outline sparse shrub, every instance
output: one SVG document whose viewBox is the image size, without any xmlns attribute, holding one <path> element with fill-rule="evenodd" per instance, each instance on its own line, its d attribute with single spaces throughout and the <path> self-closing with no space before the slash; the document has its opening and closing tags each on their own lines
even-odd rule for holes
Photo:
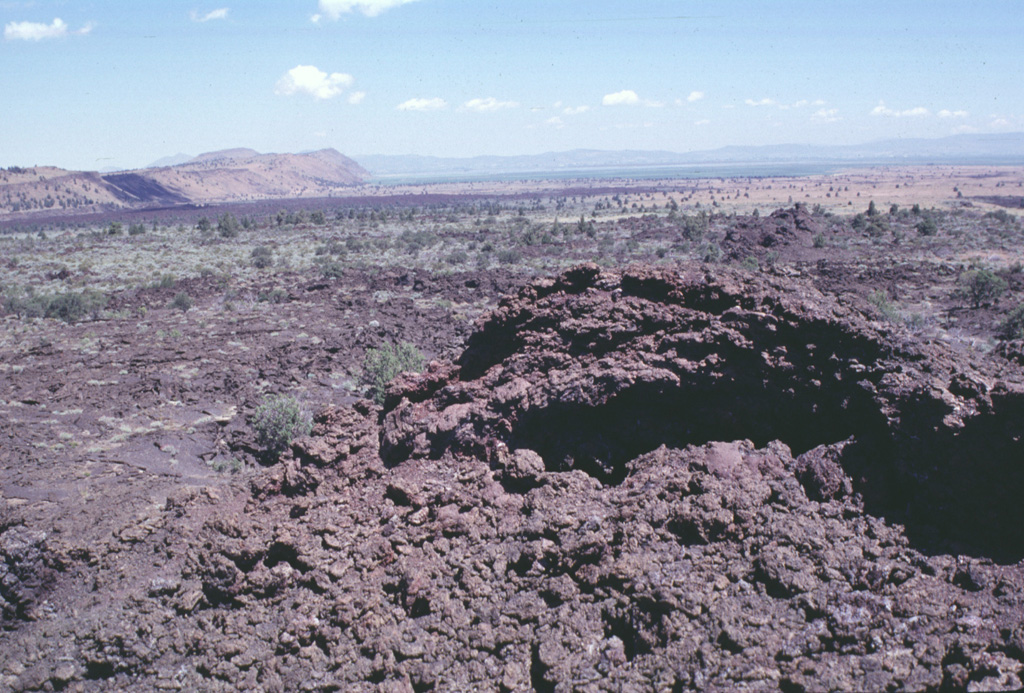
<svg viewBox="0 0 1024 693">
<path fill-rule="evenodd" d="M 176 285 L 177 281 L 173 274 L 163 274 L 153 283 L 153 288 L 160 289 L 171 289 Z"/>
<path fill-rule="evenodd" d="M 73 323 L 83 319 L 88 315 L 97 316 L 107 303 L 107 297 L 102 293 L 90 290 L 79 292 L 72 292 L 50 295 L 42 295 L 29 292 L 24 296 L 7 295 L 4 300 L 4 310 L 22 317 L 42 317 L 58 319 L 68 323 Z"/>
<path fill-rule="evenodd" d="M 332 239 L 321 245 L 316 248 L 315 253 L 318 256 L 330 255 L 337 256 L 343 256 L 347 253 L 346 245 L 335 239 Z M 355 240 L 350 238 L 349 240 Z"/>
<path fill-rule="evenodd" d="M 1007 212 L 1005 209 L 997 209 L 999 210 L 988 212 L 984 215 L 987 218 L 993 219 L 1001 223 L 1006 224 L 1011 223 L 1015 221 L 1015 217 Z"/>
<path fill-rule="evenodd" d="M 917 224 L 916 229 L 921 236 L 935 236 L 938 232 L 938 225 L 932 217 L 925 217 Z"/>
<path fill-rule="evenodd" d="M 700 214 L 682 217 L 681 230 L 685 238 L 694 242 L 701 240 L 707 231 L 709 224 L 708 216 L 703 211 Z"/>
<path fill-rule="evenodd" d="M 129 236 L 134 236 L 143 235 L 145 232 L 145 227 L 140 223 L 133 223 L 129 225 L 128 232 Z"/>
<path fill-rule="evenodd" d="M 252 249 L 251 254 L 251 262 L 253 266 L 259 269 L 263 269 L 272 266 L 273 262 L 273 251 L 267 246 L 260 245 Z"/>
<path fill-rule="evenodd" d="M 812 243 L 813 247 L 818 249 L 826 247 L 826 239 L 823 233 L 818 232 L 813 238 Z"/>
<path fill-rule="evenodd" d="M 194 304 L 193 300 L 186 292 L 179 292 L 174 297 L 171 303 L 171 307 L 182 311 L 186 312 L 192 308 Z"/>
<path fill-rule="evenodd" d="M 197 229 L 204 234 L 210 233 L 212 230 L 212 225 L 210 221 L 207 217 L 203 216 L 198 221 L 196 225 Z"/>
<path fill-rule="evenodd" d="M 219 219 L 217 229 L 220 236 L 224 238 L 233 238 L 237 237 L 241 229 L 241 225 L 231 212 L 225 212 Z"/>
<path fill-rule="evenodd" d="M 741 264 L 741 267 L 747 270 L 755 272 L 760 270 L 760 264 L 755 256 L 747 256 Z"/>
<path fill-rule="evenodd" d="M 520 250 L 513 248 L 500 250 L 496 253 L 496 257 L 499 263 L 504 264 L 517 264 L 522 260 L 523 256 Z"/>
<path fill-rule="evenodd" d="M 326 222 L 326 218 L 324 212 L 320 210 L 316 210 L 311 213 L 310 218 L 311 223 L 318 225 L 324 225 Z"/>
<path fill-rule="evenodd" d="M 266 302 L 274 304 L 280 304 L 286 302 L 288 298 L 288 292 L 280 288 L 276 288 L 266 292 L 260 292 L 257 296 L 257 302 Z"/>
<path fill-rule="evenodd" d="M 446 263 L 452 265 L 458 265 L 466 263 L 468 260 L 468 256 L 466 252 L 460 249 L 461 250 L 454 250 L 444 258 Z"/>
<path fill-rule="evenodd" d="M 716 263 L 721 259 L 722 251 L 719 245 L 710 241 L 704 245 L 700 251 L 700 255 L 702 262 L 709 263 Z"/>
<path fill-rule="evenodd" d="M 244 462 L 237 458 L 222 458 L 218 457 L 210 460 L 207 463 L 211 470 L 218 473 L 229 472 L 233 474 L 238 472 L 245 468 Z"/>
<path fill-rule="evenodd" d="M 117 236 L 122 235 L 123 231 L 123 226 L 121 222 L 115 221 L 109 224 L 106 230 L 106 234 L 112 236 Z"/>
<path fill-rule="evenodd" d="M 1024 339 L 1024 304 L 1021 304 L 1009 312 L 1000 325 L 1000 336 L 1006 339 Z"/>
<path fill-rule="evenodd" d="M 345 272 L 344 268 L 339 262 L 333 261 L 322 263 L 321 268 L 321 273 L 324 278 L 342 278 Z"/>
<path fill-rule="evenodd" d="M 413 372 L 419 372 L 425 364 L 425 358 L 415 345 L 408 342 L 402 342 L 396 346 L 385 344 L 377 349 L 369 349 L 366 353 L 364 360 L 361 382 L 368 387 L 368 393 L 376 404 L 383 404 L 386 387 L 399 373 L 408 371 Z"/>
<path fill-rule="evenodd" d="M 250 424 L 256 435 L 256 442 L 270 461 L 276 460 L 291 444 L 295 439 L 309 434 L 312 429 L 312 417 L 293 396 L 282 395 L 265 397 L 255 412 Z"/>
<path fill-rule="evenodd" d="M 884 319 L 890 322 L 898 322 L 901 317 L 900 313 L 893 303 L 889 299 L 886 291 L 879 289 L 872 292 L 868 295 L 868 300 L 872 305 L 876 307 Z"/>
<path fill-rule="evenodd" d="M 1007 290 L 1007 283 L 1004 279 L 988 269 L 975 269 L 967 272 L 960 277 L 961 290 L 975 308 L 979 308 L 984 304 L 995 300 Z"/>
</svg>

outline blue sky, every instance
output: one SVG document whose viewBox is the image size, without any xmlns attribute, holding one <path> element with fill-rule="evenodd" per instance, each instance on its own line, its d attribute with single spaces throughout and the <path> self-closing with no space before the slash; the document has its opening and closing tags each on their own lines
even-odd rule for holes
<svg viewBox="0 0 1024 693">
<path fill-rule="evenodd" d="M 273 153 L 333 147 L 346 154 L 414 154 L 452 156 L 528 154 L 579 148 L 690 151 L 737 145 L 793 143 L 854 144 L 881 139 L 1024 130 L 1024 9 L 1018 0 L 945 1 L 941 0 L 606 1 L 602 0 L 430 0 L 152 1 L 0 0 L 0 127 L 0 166 L 48 164 L 77 169 L 144 166 L 163 156 L 242 146 Z"/>
</svg>

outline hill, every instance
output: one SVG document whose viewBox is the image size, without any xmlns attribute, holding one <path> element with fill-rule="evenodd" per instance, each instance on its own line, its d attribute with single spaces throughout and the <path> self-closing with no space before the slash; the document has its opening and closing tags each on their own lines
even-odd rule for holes
<svg viewBox="0 0 1024 693">
<path fill-rule="evenodd" d="M 359 184 L 368 174 L 360 165 L 332 149 L 299 154 L 262 154 L 250 149 L 232 149 L 203 154 L 179 164 L 103 174 L 96 172 L 69 171 L 53 167 L 10 168 L 0 171 L 0 217 L 9 216 L 30 217 L 37 214 L 76 213 L 301 197 L 328 197 L 340 188 Z"/>
</svg>

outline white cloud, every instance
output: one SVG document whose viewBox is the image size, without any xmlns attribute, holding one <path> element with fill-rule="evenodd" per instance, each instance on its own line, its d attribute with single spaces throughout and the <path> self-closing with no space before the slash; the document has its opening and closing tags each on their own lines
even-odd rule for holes
<svg viewBox="0 0 1024 693">
<path fill-rule="evenodd" d="M 365 99 L 366 93 L 362 91 L 355 91 L 350 94 L 347 99 L 348 103 L 351 104 L 356 105 L 360 103 Z"/>
<path fill-rule="evenodd" d="M 843 119 L 839 115 L 839 109 L 828 109 L 822 108 L 812 114 L 810 119 L 821 122 L 837 122 Z"/>
<path fill-rule="evenodd" d="M 711 120 L 707 119 L 703 119 L 694 122 L 694 125 L 701 126 L 707 125 L 711 123 Z"/>
<path fill-rule="evenodd" d="M 318 6 L 321 13 L 334 20 L 339 19 L 342 14 L 346 14 L 356 10 L 369 17 L 374 17 L 389 9 L 409 3 L 416 0 L 319 0 Z"/>
<path fill-rule="evenodd" d="M 467 101 L 464 105 L 465 109 L 477 112 L 491 112 L 504 109 L 515 108 L 519 106 L 518 102 L 510 101 L 500 101 L 492 97 L 486 98 L 478 98 Z"/>
<path fill-rule="evenodd" d="M 50 25 L 34 22 L 9 22 L 4 29 L 4 39 L 9 40 L 28 40 L 37 41 L 52 38 L 59 38 L 69 35 L 84 35 L 90 33 L 96 25 L 92 22 L 85 24 L 80 30 L 70 31 L 68 25 L 59 18 L 55 18 Z"/>
<path fill-rule="evenodd" d="M 275 91 L 279 94 L 288 95 L 299 93 L 306 93 L 317 99 L 329 99 L 339 95 L 354 82 L 354 78 L 349 74 L 341 73 L 334 73 L 328 74 L 311 65 L 299 65 L 287 72 L 277 83 Z"/>
<path fill-rule="evenodd" d="M 958 110 L 954 111 L 943 109 L 936 114 L 941 118 L 965 118 L 970 114 L 964 110 Z"/>
<path fill-rule="evenodd" d="M 689 95 L 687 96 L 686 101 L 692 103 L 699 101 L 705 98 L 705 92 L 701 91 L 691 91 Z"/>
<path fill-rule="evenodd" d="M 608 106 L 621 105 L 633 105 L 639 103 L 640 99 L 634 90 L 624 90 L 619 92 L 605 95 L 602 100 L 602 105 Z"/>
<path fill-rule="evenodd" d="M 563 114 L 568 115 L 576 115 L 584 113 L 590 110 L 590 106 L 584 105 L 573 107 L 567 107 L 562 110 Z"/>
<path fill-rule="evenodd" d="M 1009 127 L 1010 123 L 1008 119 L 999 117 L 993 119 L 990 124 L 990 127 L 997 128 L 1002 128 Z"/>
<path fill-rule="evenodd" d="M 564 123 L 560 117 L 556 116 L 548 119 L 544 122 L 548 125 L 560 129 L 564 127 Z"/>
<path fill-rule="evenodd" d="M 201 23 L 213 20 L 226 19 L 228 15 L 229 9 L 227 8 L 219 8 L 202 15 L 195 11 L 190 12 L 190 16 L 192 21 Z"/>
<path fill-rule="evenodd" d="M 745 104 L 749 106 L 756 107 L 769 106 L 776 105 L 775 100 L 768 98 L 763 98 L 759 100 L 749 99 L 745 99 Z"/>
<path fill-rule="evenodd" d="M 900 117 L 918 117 L 927 116 L 931 113 L 925 107 L 918 107 L 902 110 L 895 110 L 885 106 L 884 101 L 880 101 L 878 105 L 870 111 L 871 116 Z"/>
<path fill-rule="evenodd" d="M 411 111 L 427 111 L 440 110 L 447 107 L 447 103 L 441 98 L 436 97 L 434 98 L 412 98 L 398 105 L 396 110 Z"/>
</svg>

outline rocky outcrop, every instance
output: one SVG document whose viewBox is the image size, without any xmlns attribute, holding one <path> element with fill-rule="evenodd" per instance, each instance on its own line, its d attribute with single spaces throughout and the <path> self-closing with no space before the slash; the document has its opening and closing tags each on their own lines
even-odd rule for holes
<svg viewBox="0 0 1024 693">
<path fill-rule="evenodd" d="M 183 540 L 161 526 L 146 539 L 162 559 L 160 571 L 116 608 L 76 625 L 62 672 L 42 660 L 5 680 L 13 688 L 58 687 L 73 681 L 90 690 L 121 688 L 304 690 L 1009 690 L 1020 687 L 1024 655 L 1024 541 L 1019 537 L 1024 390 L 1018 370 L 980 362 L 968 365 L 944 347 L 919 342 L 844 307 L 804 284 L 701 268 L 608 270 L 583 265 L 509 296 L 474 334 L 459 360 L 395 382 L 382 406 L 335 407 L 320 414 L 313 435 L 297 443 L 283 461 L 253 478 L 247 494 L 222 498 L 181 495 L 168 501 L 166 513 L 203 518 L 197 533 Z"/>
</svg>

